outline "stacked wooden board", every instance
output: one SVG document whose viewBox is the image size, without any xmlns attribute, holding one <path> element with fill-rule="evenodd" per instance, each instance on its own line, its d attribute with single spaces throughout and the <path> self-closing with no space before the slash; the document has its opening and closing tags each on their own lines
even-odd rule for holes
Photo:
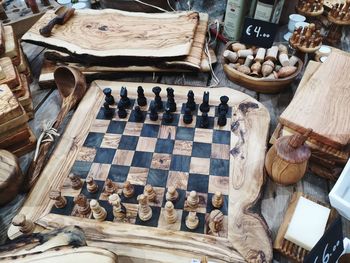
<svg viewBox="0 0 350 263">
<path fill-rule="evenodd" d="M 48 12 L 23 36 L 22 40 L 49 48 L 55 51 L 62 52 L 66 54 L 47 58 L 55 65 L 62 63 L 78 64 L 86 72 L 146 71 L 209 71 L 210 68 L 204 51 L 208 21 L 208 14 L 193 12 L 185 12 L 154 14 L 136 13 L 106 9 L 104 10 L 76 10 L 73 16 L 63 25 L 57 25 L 53 28 L 50 38 L 40 35 L 39 30 L 58 15 L 54 12 Z"/>
<path fill-rule="evenodd" d="M 333 180 L 337 179 L 349 157 L 350 149 L 350 110 L 349 106 L 350 100 L 350 86 L 349 81 L 350 55 L 343 52 L 332 52 L 324 64 L 320 64 L 311 62 L 308 67 L 293 99 L 290 104 L 282 114 L 279 120 L 279 124 L 272 137 L 271 143 L 281 136 L 297 133 L 303 133 L 309 128 L 314 129 L 307 142 L 312 151 L 309 167 L 311 171 L 320 176 Z"/>
<path fill-rule="evenodd" d="M 33 104 L 29 87 L 29 83 L 31 82 L 31 73 L 22 49 L 14 34 L 14 32 L 11 26 L 4 26 L 0 23 L 0 84 L 6 84 L 11 90 L 25 110 L 29 118 L 33 118 L 34 114 Z"/>
<path fill-rule="evenodd" d="M 19 102 L 17 98 L 11 90 L 7 84 L 1 84 L 0 87 L 0 148 L 5 149 L 13 153 L 18 156 L 20 156 L 34 149 L 35 147 L 36 138 L 28 125 L 28 116 L 22 106 Z"/>
</svg>

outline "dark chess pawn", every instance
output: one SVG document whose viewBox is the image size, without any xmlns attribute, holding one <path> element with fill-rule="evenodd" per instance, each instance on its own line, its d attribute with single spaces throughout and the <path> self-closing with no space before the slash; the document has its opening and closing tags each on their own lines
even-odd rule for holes
<svg viewBox="0 0 350 263">
<path fill-rule="evenodd" d="M 201 105 L 200 106 L 200 111 L 203 113 L 208 113 L 210 111 L 209 100 L 209 92 L 204 92 L 203 96 L 203 100 Z"/>
<path fill-rule="evenodd" d="M 111 95 L 112 91 L 110 88 L 105 88 L 104 90 L 103 88 L 103 93 L 104 93 L 106 97 L 105 96 L 105 101 L 110 105 L 116 104 L 115 103 L 115 101 L 113 96 Z"/>
<path fill-rule="evenodd" d="M 205 112 L 203 112 L 201 117 L 200 126 L 202 128 L 208 128 L 209 124 L 209 118 L 207 113 Z"/>
<path fill-rule="evenodd" d="M 169 124 L 170 123 L 172 122 L 174 118 L 172 113 L 171 112 L 169 108 L 168 107 L 165 111 L 164 115 L 163 113 L 163 118 L 164 122 Z"/>
<path fill-rule="evenodd" d="M 188 108 L 192 111 L 194 111 L 196 109 L 196 105 L 194 97 L 194 94 L 192 90 L 190 90 L 187 95 L 187 100 L 186 107 Z"/>
<path fill-rule="evenodd" d="M 108 102 L 104 102 L 103 107 L 104 105 L 104 116 L 107 118 L 112 118 L 115 112 L 115 109 L 114 108 L 110 108 L 109 104 Z"/>
<path fill-rule="evenodd" d="M 152 89 L 152 90 L 155 95 L 155 99 L 154 100 L 156 109 L 159 111 L 161 111 L 163 108 L 163 104 L 162 100 L 160 96 L 161 88 L 158 86 L 157 86 Z"/>
<path fill-rule="evenodd" d="M 121 119 L 123 119 L 127 117 L 127 112 L 125 108 L 125 107 L 120 104 L 118 104 L 118 117 Z"/>
<path fill-rule="evenodd" d="M 136 106 L 134 110 L 134 115 L 136 123 L 137 122 L 142 122 L 144 119 L 144 117 L 140 107 L 138 106 Z"/>
<path fill-rule="evenodd" d="M 224 112 L 219 112 L 219 115 L 217 124 L 220 126 L 225 126 L 227 122 L 226 113 Z"/>
<path fill-rule="evenodd" d="M 171 87 L 167 88 L 167 99 L 168 97 L 167 104 L 167 108 L 169 108 L 170 112 L 175 112 L 176 110 L 176 106 L 177 108 L 174 98 L 174 91 Z"/>
<path fill-rule="evenodd" d="M 137 92 L 138 94 L 137 102 L 139 106 L 143 106 L 147 105 L 147 100 L 144 94 L 144 90 L 143 90 L 142 86 L 138 86 Z"/>
<path fill-rule="evenodd" d="M 221 96 L 220 99 L 221 102 L 218 107 L 218 111 L 219 113 L 224 112 L 226 114 L 227 114 L 229 107 L 227 104 L 229 100 L 230 99 L 226 96 Z"/>
<path fill-rule="evenodd" d="M 158 114 L 157 109 L 154 102 L 152 102 L 150 106 L 150 120 L 153 121 L 157 121 L 158 119 Z"/>
<path fill-rule="evenodd" d="M 183 118 L 183 122 L 186 124 L 191 124 L 193 120 L 192 113 L 192 111 L 190 109 L 186 107 L 185 110 L 185 112 Z"/>
<path fill-rule="evenodd" d="M 119 105 L 123 106 L 124 108 L 128 108 L 130 105 L 130 98 L 129 100 L 128 95 L 126 87 L 122 87 L 120 92 L 120 96 L 121 98 L 118 104 Z"/>
</svg>

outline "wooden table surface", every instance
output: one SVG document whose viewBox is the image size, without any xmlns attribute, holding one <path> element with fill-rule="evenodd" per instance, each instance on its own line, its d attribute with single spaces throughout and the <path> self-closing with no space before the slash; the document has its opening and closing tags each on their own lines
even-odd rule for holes
<svg viewBox="0 0 350 263">
<path fill-rule="evenodd" d="M 328 194 L 334 184 L 318 176 L 308 173 L 301 181 L 294 185 L 287 187 L 279 186 L 274 183 L 268 178 L 264 187 L 261 200 L 256 206 L 254 210 L 260 210 L 266 221 L 271 231 L 272 241 L 276 236 L 277 232 L 287 208 L 289 200 L 293 193 L 297 191 L 301 191 L 316 198 L 317 199 L 329 203 Z M 44 49 L 40 47 L 25 43 L 21 43 L 30 63 L 33 74 L 34 80 L 31 87 L 35 111 L 35 119 L 30 122 L 30 126 L 37 137 L 39 136 L 42 122 L 48 119 L 54 120 L 60 108 L 60 100 L 59 95 L 56 89 L 48 89 L 44 90 L 40 89 L 37 83 L 43 58 Z M 268 95 L 252 91 L 233 83 L 227 79 L 222 66 L 221 60 L 221 55 L 224 49 L 224 43 L 216 42 L 215 51 L 218 57 L 218 62 L 214 67 L 215 73 L 220 80 L 219 87 L 228 87 L 248 94 L 264 104 L 270 113 L 271 118 L 270 129 L 270 135 L 274 131 L 279 116 L 290 102 L 301 78 L 301 76 L 288 88 L 281 93 Z M 215 83 L 210 74 L 204 73 L 155 73 L 124 73 L 117 76 L 116 80 L 121 81 L 146 82 L 172 84 L 195 86 L 207 86 Z M 25 195 L 18 195 L 16 199 L 4 207 L 0 208 L 0 245 L 6 241 L 6 231 L 12 219 L 25 199 Z M 217 18 L 221 22 L 223 19 L 226 1 L 191 1 L 194 10 L 204 11 L 209 10 L 210 20 Z M 350 37 L 349 30 L 345 29 L 345 36 L 338 47 L 346 51 L 350 51 Z M 24 171 L 28 166 L 29 162 L 33 157 L 33 152 L 20 158 L 21 167 Z M 343 218 L 343 224 L 344 234 L 349 237 L 350 235 L 350 222 Z M 277 38 L 282 40 L 284 34 L 287 30 L 286 26 L 280 28 Z M 275 257 L 276 262 L 288 262 L 288 260 L 275 253 Z M 63 126 L 65 126 L 70 119 L 73 113 L 70 113 Z M 185 4 L 180 4 L 182 9 L 189 9 Z M 197 3 L 199 2 L 215 2 L 213 3 Z"/>
</svg>

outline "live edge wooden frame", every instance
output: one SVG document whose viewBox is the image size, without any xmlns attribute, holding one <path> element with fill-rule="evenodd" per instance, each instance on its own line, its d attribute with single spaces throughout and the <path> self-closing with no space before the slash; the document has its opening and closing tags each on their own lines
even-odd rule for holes
<svg viewBox="0 0 350 263">
<path fill-rule="evenodd" d="M 163 92 L 169 85 L 154 83 L 111 82 L 98 80 L 92 83 L 90 88 L 78 107 L 37 183 L 30 193 L 19 213 L 25 214 L 27 218 L 35 222 L 39 229 L 46 228 L 55 228 L 70 225 L 77 225 L 83 228 L 89 245 L 104 247 L 134 262 L 190 262 L 190 258 L 200 258 L 204 256 L 215 262 L 271 262 L 273 257 L 272 250 L 272 243 L 267 225 L 261 215 L 249 211 L 259 198 L 264 180 L 264 161 L 270 116 L 266 108 L 261 104 L 246 94 L 227 88 L 218 88 L 210 89 L 210 104 L 217 104 L 221 95 L 226 95 L 230 97 L 229 105 L 233 107 L 230 161 L 231 168 L 229 182 L 228 234 L 227 238 L 177 231 L 173 231 L 121 223 L 105 222 L 98 222 L 91 219 L 85 219 L 59 215 L 49 213 L 53 204 L 49 197 L 50 189 L 60 189 L 72 166 L 89 130 L 90 126 L 102 104 L 104 98 L 103 89 L 109 86 L 112 90 L 120 90 L 121 86 L 126 86 L 130 97 L 137 97 L 137 85 L 143 85 L 147 99 L 154 96 L 151 90 L 156 85 L 161 87 Z M 198 101 L 202 98 L 203 93 L 208 88 L 177 86 L 171 85 L 175 89 L 175 99 L 186 100 L 188 90 L 192 89 Z M 12 225 L 7 233 L 11 240 L 20 235 L 19 229 Z"/>
</svg>

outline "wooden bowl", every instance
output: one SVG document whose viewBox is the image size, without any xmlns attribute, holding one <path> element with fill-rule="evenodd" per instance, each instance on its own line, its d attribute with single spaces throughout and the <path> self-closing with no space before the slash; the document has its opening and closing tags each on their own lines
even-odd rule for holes
<svg viewBox="0 0 350 263">
<path fill-rule="evenodd" d="M 229 62 L 223 56 L 223 64 L 224 62 L 223 68 L 226 75 L 230 80 L 248 89 L 253 90 L 257 92 L 264 93 L 276 93 L 281 92 L 284 88 L 288 87 L 301 72 L 303 66 L 303 62 L 299 59 L 296 65 L 297 69 L 295 73 L 285 78 L 275 79 L 264 79 L 247 75 L 236 70 L 228 66 Z M 228 42 L 224 50 L 230 50 L 230 45 L 235 42 Z"/>
</svg>

